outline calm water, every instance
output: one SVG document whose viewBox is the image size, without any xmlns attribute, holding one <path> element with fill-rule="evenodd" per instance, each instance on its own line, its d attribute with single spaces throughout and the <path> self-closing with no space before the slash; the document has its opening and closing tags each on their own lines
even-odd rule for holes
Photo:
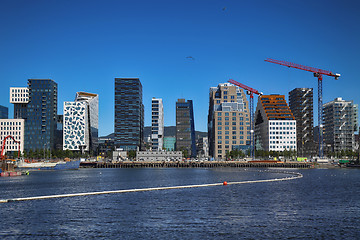
<svg viewBox="0 0 360 240">
<path fill-rule="evenodd" d="M 289 181 L 208 187 L 191 189 L 180 189 L 91 196 L 4 203 L 0 204 L 0 239 L 294 239 L 360 239 L 360 169 L 321 169 L 295 170 L 304 174 L 303 178 Z M 83 169 L 76 171 L 42 172 L 34 172 L 27 176 L 8 178 L 0 178 L 1 199 L 56 194 L 180 185 L 185 185 L 276 178 L 287 176 L 281 173 L 265 172 L 259 169 L 247 169 L 225 168 L 221 169 Z"/>
</svg>

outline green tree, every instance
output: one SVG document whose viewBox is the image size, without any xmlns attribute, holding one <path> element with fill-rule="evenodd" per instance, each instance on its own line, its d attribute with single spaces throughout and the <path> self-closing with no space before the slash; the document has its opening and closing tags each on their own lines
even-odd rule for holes
<svg viewBox="0 0 360 240">
<path fill-rule="evenodd" d="M 135 150 L 131 150 L 127 152 L 128 158 L 133 159 L 137 158 L 136 157 L 136 151 Z"/>
</svg>

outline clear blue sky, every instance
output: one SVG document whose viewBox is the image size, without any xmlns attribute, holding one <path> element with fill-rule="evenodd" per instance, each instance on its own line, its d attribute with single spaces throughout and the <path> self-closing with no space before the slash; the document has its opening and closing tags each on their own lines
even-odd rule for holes
<svg viewBox="0 0 360 240">
<path fill-rule="evenodd" d="M 196 130 L 207 131 L 208 102 L 209 88 L 232 79 L 269 94 L 276 93 L 287 95 L 295 87 L 314 87 L 315 123 L 317 125 L 317 80 L 311 73 L 264 62 L 267 57 L 288 61 L 332 71 L 342 74 L 339 81 L 324 76 L 324 103 L 340 97 L 360 104 L 360 59 L 360 1 L 251 1 L 227 0 L 117 0 L 113 1 L 47 0 L 0 0 L 0 104 L 8 107 L 13 118 L 13 107 L 9 102 L 9 88 L 13 86 L 27 86 L 28 78 L 50 78 L 58 82 L 58 113 L 63 114 L 63 101 L 73 101 L 77 91 L 86 91 L 99 94 L 99 135 L 104 136 L 114 131 L 114 77 L 139 77 L 143 86 L 143 99 L 145 107 L 145 125 L 151 125 L 151 97 L 164 98 L 165 126 L 175 125 L 175 103 L 178 98 L 192 99 L 194 103 L 195 125 Z"/>
</svg>

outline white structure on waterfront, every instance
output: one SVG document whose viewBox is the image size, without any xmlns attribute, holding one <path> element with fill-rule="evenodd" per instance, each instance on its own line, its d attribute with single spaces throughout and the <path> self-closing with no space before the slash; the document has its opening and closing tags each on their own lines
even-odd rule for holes
<svg viewBox="0 0 360 240">
<path fill-rule="evenodd" d="M 181 151 L 157 151 L 153 152 L 149 151 L 137 151 L 136 156 L 136 160 L 139 161 L 181 161 L 183 157 Z"/>
<path fill-rule="evenodd" d="M 10 87 L 10 103 L 16 104 L 23 103 L 28 103 L 29 101 L 29 89 L 26 87 Z"/>
<path fill-rule="evenodd" d="M 324 142 L 332 147 L 331 151 L 337 152 L 343 150 L 348 150 L 355 151 L 355 143 L 354 134 L 358 127 L 358 105 L 353 103 L 353 101 L 346 101 L 339 97 L 330 102 L 323 104 L 323 120 Z"/>
<path fill-rule="evenodd" d="M 96 148 L 97 139 L 98 135 L 98 95 L 96 94 L 82 92 L 78 92 L 74 102 L 64 102 L 64 110 L 63 137 L 63 150 L 83 150 L 88 151 Z"/>
<path fill-rule="evenodd" d="M 287 150 L 296 151 L 296 121 L 286 103 L 284 95 L 263 95 L 259 97 L 257 106 L 256 110 L 255 121 L 255 142 L 258 150 L 262 149 L 266 151 L 282 151 Z"/>
<path fill-rule="evenodd" d="M 161 98 L 153 98 L 152 101 L 152 121 L 151 132 L 151 136 L 152 148 L 151 146 L 152 151 L 162 151 L 163 149 L 164 129 L 164 118 L 163 103 Z"/>
<path fill-rule="evenodd" d="M 24 148 L 24 126 L 25 120 L 23 119 L 0 119 L 0 140 L 2 145 L 4 139 L 9 135 L 13 137 L 16 141 L 20 142 L 20 152 L 23 152 Z M 19 145 L 12 140 L 14 139 L 8 138 L 6 141 L 5 145 L 4 152 L 9 152 L 16 151 L 16 153 L 19 149 Z"/>
</svg>

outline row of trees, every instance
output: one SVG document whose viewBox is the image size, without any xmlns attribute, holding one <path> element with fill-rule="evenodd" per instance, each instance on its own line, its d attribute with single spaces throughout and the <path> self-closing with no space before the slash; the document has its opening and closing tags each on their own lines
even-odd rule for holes
<svg viewBox="0 0 360 240">
<path fill-rule="evenodd" d="M 262 159 L 275 158 L 283 157 L 287 159 L 290 159 L 296 157 L 297 154 L 295 150 L 294 151 L 290 150 L 285 150 L 281 152 L 276 151 L 272 151 L 256 150 L 255 153 L 255 157 L 258 158 Z M 250 149 L 249 149 L 245 152 L 241 150 L 237 150 L 227 151 L 226 154 L 226 159 L 235 159 L 244 158 L 250 156 Z"/>
</svg>

